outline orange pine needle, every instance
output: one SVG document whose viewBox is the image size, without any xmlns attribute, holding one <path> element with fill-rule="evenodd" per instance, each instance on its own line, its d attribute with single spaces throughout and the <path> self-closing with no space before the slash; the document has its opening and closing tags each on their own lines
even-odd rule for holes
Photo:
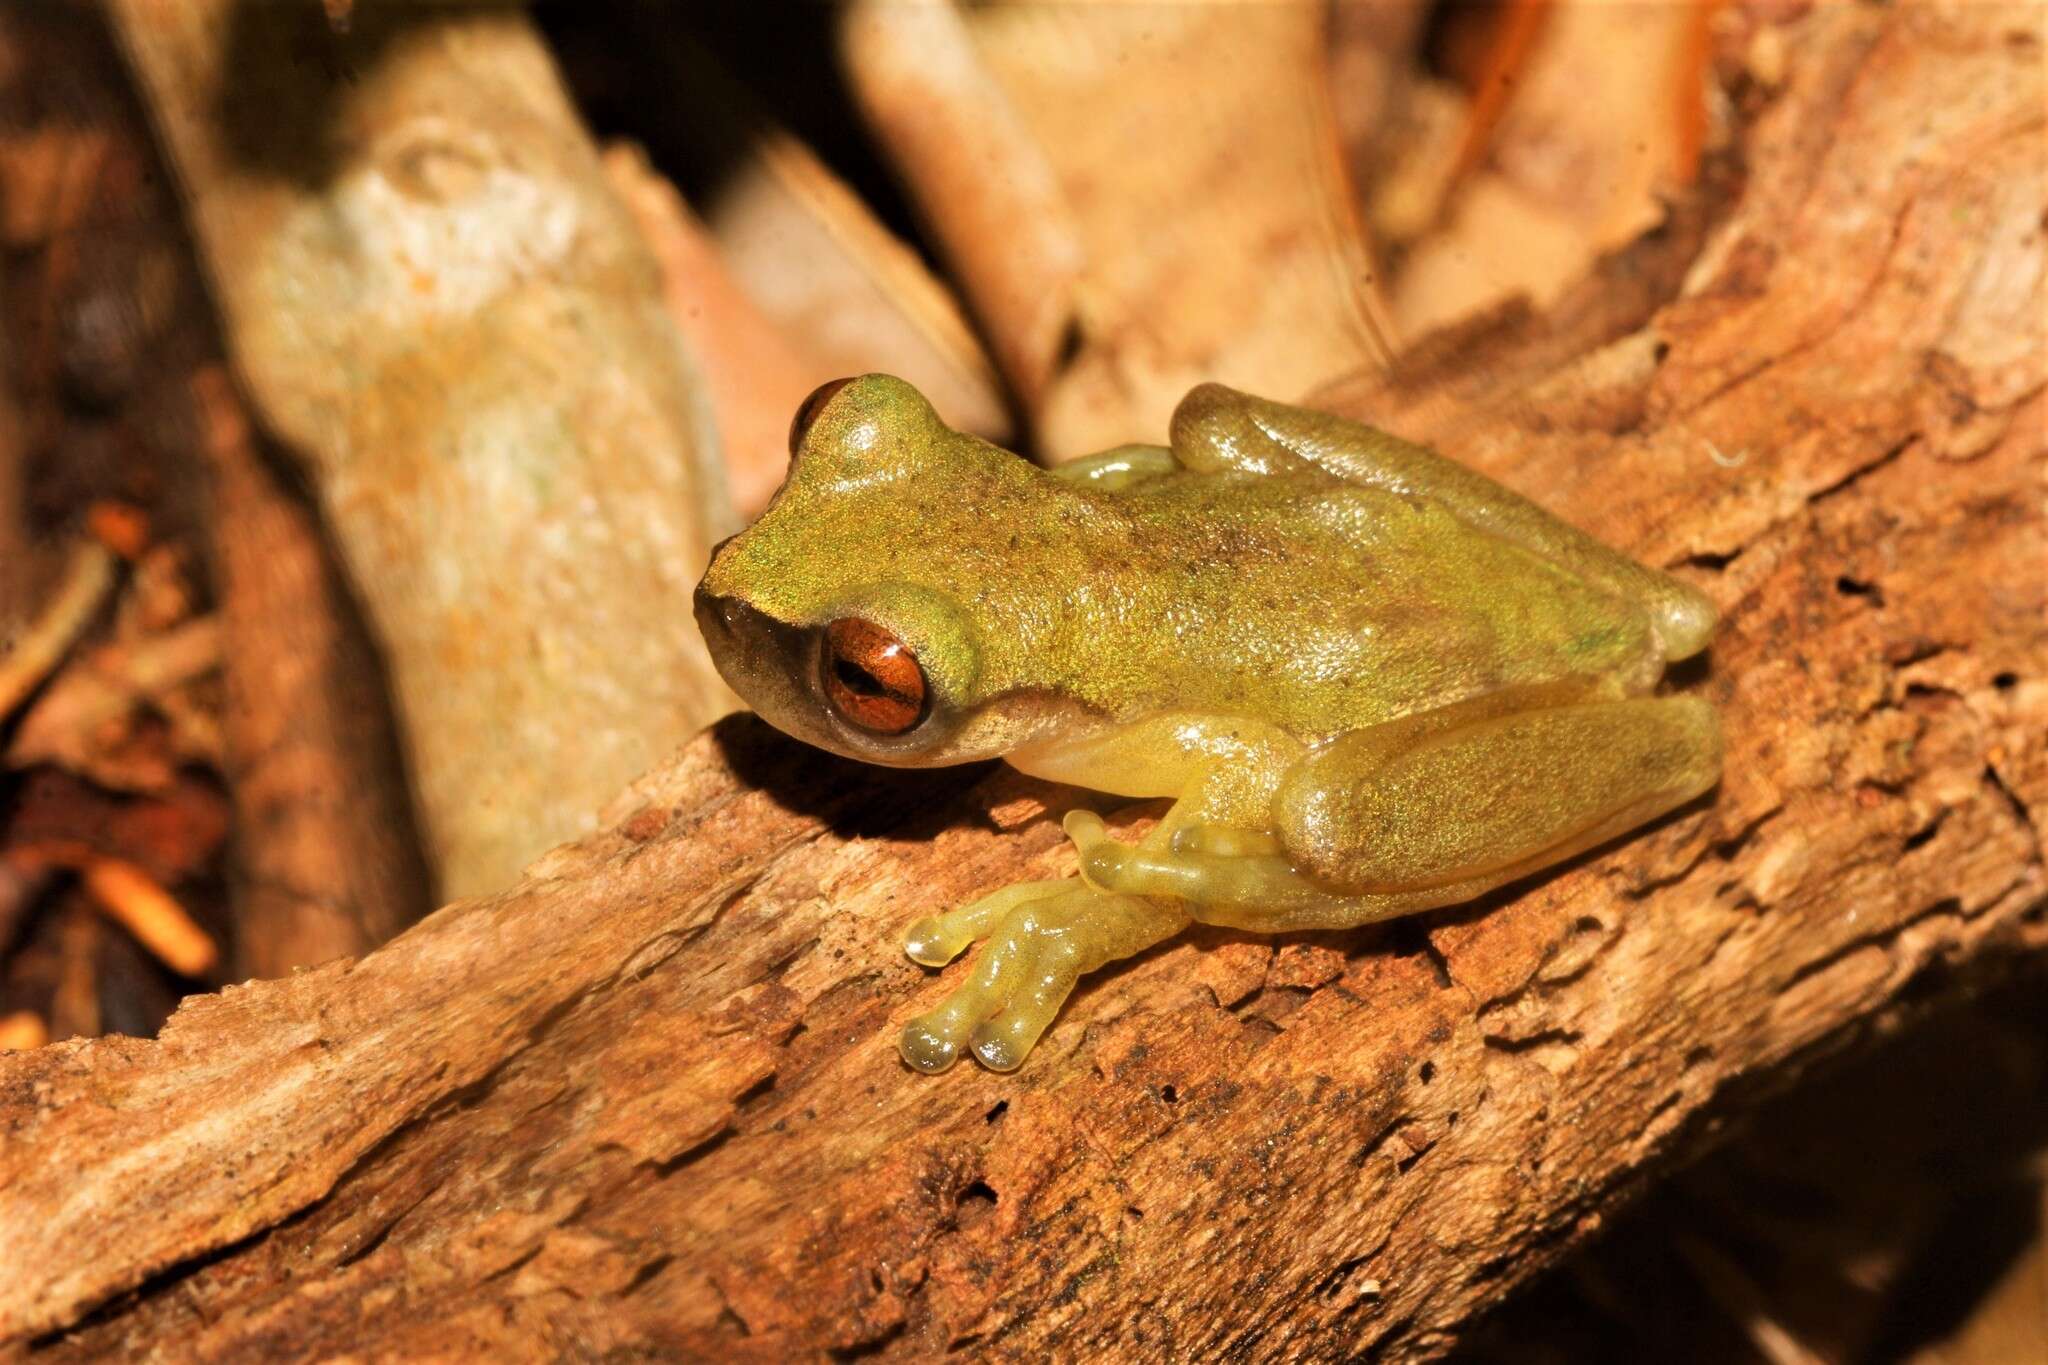
<svg viewBox="0 0 2048 1365">
<path fill-rule="evenodd" d="M 212 969 L 219 960 L 218 949 L 209 936 L 157 882 L 138 866 L 118 859 L 96 858 L 81 870 L 82 884 L 102 908 L 160 960 L 183 976 L 198 977 Z"/>
<path fill-rule="evenodd" d="M 48 1040 L 48 1028 L 41 1016 L 31 1011 L 18 1011 L 0 1017 L 0 1052 L 15 1050 L 27 1050 L 43 1046 Z"/>
<path fill-rule="evenodd" d="M 99 500 L 91 503 L 86 516 L 87 527 L 94 536 L 116 554 L 129 561 L 138 559 L 147 547 L 150 538 L 148 516 L 143 510 L 129 503 L 113 500 Z"/>
</svg>

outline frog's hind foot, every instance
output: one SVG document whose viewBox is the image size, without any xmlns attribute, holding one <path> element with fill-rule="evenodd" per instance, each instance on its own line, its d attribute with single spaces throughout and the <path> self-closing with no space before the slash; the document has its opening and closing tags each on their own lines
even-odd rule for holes
<svg viewBox="0 0 2048 1365">
<path fill-rule="evenodd" d="M 1187 920 L 1177 909 L 1130 897 L 1104 894 L 1070 879 L 1013 886 L 961 909 L 917 922 L 909 936 L 913 958 L 926 961 L 919 948 L 943 961 L 958 953 L 962 935 L 989 934 L 967 980 L 935 1009 L 908 1022 L 898 1045 L 905 1062 L 922 1072 L 937 1073 L 949 1068 L 965 1047 L 990 1069 L 1007 1072 L 1021 1064 L 1055 1016 L 1081 975 L 1115 959 L 1131 955 L 1179 930 Z"/>
<path fill-rule="evenodd" d="M 1072 877 L 1014 884 L 958 908 L 915 921 L 906 932 L 904 943 L 906 954 L 921 966 L 944 967 L 975 942 L 989 935 L 1013 909 L 1030 901 L 1045 898 L 1078 887 L 1078 880 Z"/>
</svg>

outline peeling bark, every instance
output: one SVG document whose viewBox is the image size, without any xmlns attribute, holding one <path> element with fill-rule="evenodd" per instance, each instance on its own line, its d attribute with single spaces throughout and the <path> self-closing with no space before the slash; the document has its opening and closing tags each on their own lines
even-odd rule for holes
<svg viewBox="0 0 2048 1365">
<path fill-rule="evenodd" d="M 371 956 L 190 1001 L 155 1042 L 105 1038 L 0 1058 L 0 1334 L 49 1337 L 39 1355 L 652 1352 L 715 1359 L 809 1359 L 837 1349 L 922 1358 L 959 1345 L 1022 1358 L 1105 1354 L 1419 1358 L 1447 1347 L 1463 1323 L 1592 1232 L 1630 1191 L 1809 1062 L 2047 950 L 2048 590 L 2044 590 L 2043 110 L 2038 15 L 2015 8 L 1823 7 L 1792 30 L 1787 88 L 1747 132 L 1748 186 L 1673 300 L 1638 330 L 1548 368 L 1444 437 L 1456 453 L 1714 594 L 1725 620 L 1707 663 L 1679 679 L 1723 708 L 1729 755 L 1719 791 L 1631 838 L 1478 904 L 1362 931 L 1269 940 L 1211 929 L 1088 981 L 1021 1073 L 913 1076 L 893 1056 L 895 1030 L 952 984 L 903 960 L 897 935 L 915 916 L 1002 882 L 1072 870 L 1056 816 L 1087 801 L 1133 831 L 1158 813 L 987 768 L 895 774 L 837 762 L 732 718 L 615 802 L 603 832 L 547 855 L 505 894 L 453 904 Z M 1440 409 L 1412 385 L 1350 394 L 1426 436 Z"/>
</svg>

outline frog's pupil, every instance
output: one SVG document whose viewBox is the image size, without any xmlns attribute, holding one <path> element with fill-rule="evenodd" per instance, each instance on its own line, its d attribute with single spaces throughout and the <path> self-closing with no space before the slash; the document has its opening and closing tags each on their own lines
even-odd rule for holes
<svg viewBox="0 0 2048 1365">
<path fill-rule="evenodd" d="M 883 695 L 887 690 L 873 674 L 850 660 L 841 657 L 835 660 L 835 672 L 841 684 L 858 693 L 871 696 Z"/>
<path fill-rule="evenodd" d="M 893 735 L 905 734 L 921 720 L 927 700 L 926 681 L 914 655 L 896 635 L 859 617 L 842 617 L 827 625 L 819 672 L 830 704 L 846 721 L 878 734 Z"/>
</svg>

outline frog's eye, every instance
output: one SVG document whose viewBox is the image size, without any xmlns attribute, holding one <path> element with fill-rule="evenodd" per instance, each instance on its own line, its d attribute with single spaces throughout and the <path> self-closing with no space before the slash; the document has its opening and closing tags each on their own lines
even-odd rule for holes
<svg viewBox="0 0 2048 1365">
<path fill-rule="evenodd" d="M 804 438 L 812 424 L 841 388 L 850 382 L 850 378 L 841 378 L 824 383 L 812 391 L 799 406 L 793 418 L 789 432 L 789 450 L 792 457 L 797 454 Z"/>
<path fill-rule="evenodd" d="M 902 735 L 916 726 L 927 714 L 928 690 L 923 670 L 908 645 L 886 629 L 859 617 L 845 617 L 832 621 L 825 629 L 821 653 L 821 684 L 832 711 L 857 728 L 885 736 Z"/>
</svg>

